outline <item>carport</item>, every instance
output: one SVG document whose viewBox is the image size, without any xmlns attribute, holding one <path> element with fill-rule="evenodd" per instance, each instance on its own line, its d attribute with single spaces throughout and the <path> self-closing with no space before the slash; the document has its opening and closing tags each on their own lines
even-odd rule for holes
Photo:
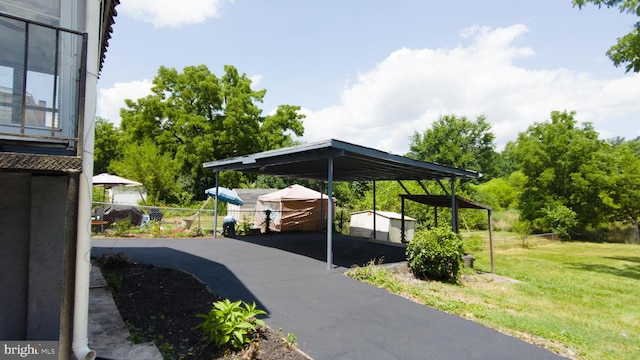
<svg viewBox="0 0 640 360">
<path fill-rule="evenodd" d="M 216 187 L 218 187 L 218 174 L 222 171 L 237 171 L 253 174 L 260 174 L 299 179 L 307 179 L 327 182 L 327 194 L 330 199 L 333 195 L 333 181 L 374 181 L 374 211 L 375 207 L 375 181 L 383 180 L 413 180 L 417 181 L 428 180 L 449 180 L 453 230 L 457 229 L 457 205 L 455 189 L 455 179 L 479 179 L 481 173 L 428 162 L 421 161 L 334 139 L 312 143 L 204 163 L 203 167 L 216 172 Z M 327 270 L 333 267 L 332 232 L 333 215 L 328 211 L 327 224 Z"/>
</svg>

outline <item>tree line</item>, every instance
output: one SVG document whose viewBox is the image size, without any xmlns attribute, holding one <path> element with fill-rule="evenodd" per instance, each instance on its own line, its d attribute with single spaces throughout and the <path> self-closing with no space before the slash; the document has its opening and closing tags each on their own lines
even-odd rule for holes
<svg viewBox="0 0 640 360">
<path fill-rule="evenodd" d="M 422 133 L 417 131 L 409 138 L 410 150 L 406 157 L 482 172 L 483 178 L 460 184 L 460 194 L 498 209 L 518 209 L 523 226 L 532 231 L 556 231 L 567 237 L 589 228 L 594 229 L 612 222 L 630 222 L 636 225 L 640 209 L 640 139 L 601 139 L 590 123 L 579 124 L 575 119 L 575 112 L 553 111 L 549 120 L 533 124 L 500 152 L 496 151 L 495 137 L 485 116 L 471 120 L 464 116 L 452 114 L 443 115 Z M 128 100 L 122 110 L 120 128 L 103 119 L 96 120 L 96 133 L 94 173 L 111 172 L 142 182 L 147 190 L 149 203 L 186 205 L 205 197 L 204 191 L 215 183 L 214 174 L 203 169 L 204 162 L 249 154 L 296 144 L 294 136 L 304 135 L 303 118 L 298 106 L 280 105 L 273 114 L 265 116 L 257 105 L 265 97 L 266 90 L 252 90 L 251 80 L 232 66 L 226 66 L 223 77 L 217 77 L 204 65 L 186 67 L 182 72 L 162 66 L 153 81 L 152 94 L 136 101 Z M 391 184 L 378 185 L 377 194 L 380 209 L 398 211 L 398 195 L 404 192 L 442 194 L 447 189 L 441 184 Z M 372 186 L 364 181 L 336 185 L 335 190 L 340 206 L 351 210 L 372 208 Z M 223 185 L 231 187 L 280 188 L 290 184 L 290 180 L 226 172 L 221 174 Z M 425 225 L 431 225 L 434 211 L 415 204 L 408 204 L 407 211 Z M 303 180 L 303 185 L 323 191 L 323 184 Z M 473 227 L 481 227 L 485 220 L 468 215 Z"/>
<path fill-rule="evenodd" d="M 478 171 L 485 175 L 477 181 L 458 184 L 462 195 L 498 209 L 516 209 L 521 217 L 517 225 L 524 231 L 554 231 L 566 238 L 616 222 L 632 223 L 637 229 L 640 210 L 640 138 L 628 140 L 623 138 L 601 139 L 590 123 L 578 124 L 574 111 L 553 111 L 549 120 L 535 123 L 499 152 L 495 150 L 495 137 L 485 116 L 477 116 L 475 121 L 459 114 L 444 114 L 422 133 L 417 131 L 409 138 L 410 146 L 408 157 Z M 214 174 L 203 169 L 203 162 L 238 156 L 293 145 L 304 132 L 303 119 L 299 106 L 281 104 L 273 114 L 264 115 L 258 105 L 263 99 L 267 90 L 252 90 L 250 79 L 232 66 L 224 66 L 224 76 L 218 77 L 204 65 L 185 67 L 182 72 L 162 66 L 154 79 L 151 95 L 137 100 L 126 100 L 119 127 L 103 119 L 96 119 L 94 173 L 111 172 L 139 181 L 146 187 L 149 203 L 187 205 L 205 197 L 204 190 L 214 185 Z M 615 66 L 625 66 L 626 72 L 640 72 L 640 20 L 622 37 L 606 53 Z M 399 212 L 398 195 L 402 193 L 443 193 L 447 189 L 440 183 L 402 183 L 388 182 L 377 187 L 378 207 Z M 346 211 L 371 208 L 373 196 L 371 182 L 337 183 L 334 196 Z M 273 177 L 246 175 L 234 171 L 220 174 L 222 183 L 230 187 L 282 188 L 293 181 Z M 618 8 L 620 12 L 640 15 L 640 3 L 635 0 L 573 0 L 573 5 L 581 9 L 589 3 L 599 7 Z M 430 226 L 435 222 L 433 209 L 409 202 L 406 210 L 423 225 Z M 476 212 L 466 216 L 472 227 L 482 227 L 487 222 Z M 323 184 L 310 181 L 296 181 L 317 190 L 323 190 Z"/>
</svg>

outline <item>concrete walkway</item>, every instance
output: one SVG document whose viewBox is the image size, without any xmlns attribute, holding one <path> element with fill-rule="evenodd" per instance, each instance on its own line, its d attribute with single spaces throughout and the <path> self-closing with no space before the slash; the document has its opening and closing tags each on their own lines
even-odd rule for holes
<svg viewBox="0 0 640 360">
<path fill-rule="evenodd" d="M 88 331 L 89 348 L 95 351 L 98 358 L 105 359 L 121 360 L 128 359 L 151 360 L 162 360 L 162 356 L 156 346 L 152 343 L 148 343 L 134 344 L 127 340 L 130 334 L 121 317 L 112 296 L 111 291 L 107 288 L 107 284 L 100 271 L 97 267 L 93 267 L 91 271 L 89 296 L 90 300 L 89 308 Z"/>
<path fill-rule="evenodd" d="M 436 359 L 440 360 L 455 359 L 562 359 L 554 353 L 464 319 L 413 302 L 378 288 L 351 279 L 343 275 L 345 266 L 328 271 L 322 255 L 324 237 L 304 234 L 249 237 L 236 239 L 94 239 L 92 256 L 121 251 L 135 261 L 182 269 L 195 275 L 221 296 L 256 303 L 268 312 L 267 324 L 274 329 L 282 328 L 283 333 L 295 333 L 300 349 L 315 359 Z M 353 258 L 355 263 L 366 263 L 366 256 L 393 258 L 401 249 L 380 245 L 375 245 L 345 237 L 336 237 L 334 241 L 334 259 L 344 266 Z"/>
</svg>

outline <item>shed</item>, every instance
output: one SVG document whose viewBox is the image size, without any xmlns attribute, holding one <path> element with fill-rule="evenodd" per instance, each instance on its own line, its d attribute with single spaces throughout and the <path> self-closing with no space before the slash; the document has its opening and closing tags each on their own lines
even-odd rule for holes
<svg viewBox="0 0 640 360">
<path fill-rule="evenodd" d="M 395 212 L 381 211 L 365 210 L 351 213 L 349 236 L 353 236 L 394 243 L 403 243 L 402 231 L 406 232 L 404 237 L 406 243 L 413 239 L 416 220 L 410 217 L 404 216 L 404 228 L 402 224 L 403 215 Z M 374 213 L 375 215 L 375 236 L 374 233 Z"/>
<path fill-rule="evenodd" d="M 295 184 L 283 189 L 267 194 L 259 196 L 256 205 L 255 217 L 256 221 L 255 226 L 260 228 L 262 232 L 267 232 L 267 223 L 269 223 L 269 231 L 281 232 L 292 231 L 318 231 L 324 229 L 327 217 L 328 201 L 328 196 L 300 185 Z M 334 197 L 332 209 L 332 218 L 335 211 L 335 199 Z M 267 210 L 270 210 L 269 222 L 266 215 Z"/>
</svg>

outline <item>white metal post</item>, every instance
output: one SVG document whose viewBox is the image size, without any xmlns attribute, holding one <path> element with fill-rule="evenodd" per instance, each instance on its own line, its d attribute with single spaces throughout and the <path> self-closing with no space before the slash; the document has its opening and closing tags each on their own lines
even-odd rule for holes
<svg viewBox="0 0 640 360">
<path fill-rule="evenodd" d="M 218 201 L 219 181 L 219 172 L 216 171 L 215 176 L 215 197 L 214 218 L 214 222 L 213 235 L 214 239 L 217 238 L 217 231 L 218 211 Z"/>
<path fill-rule="evenodd" d="M 327 270 L 331 270 L 333 265 L 332 239 L 333 207 L 332 199 L 333 199 L 332 193 L 333 189 L 333 158 L 330 157 L 328 160 L 328 199 L 329 207 L 328 205 L 327 220 Z"/>
</svg>

